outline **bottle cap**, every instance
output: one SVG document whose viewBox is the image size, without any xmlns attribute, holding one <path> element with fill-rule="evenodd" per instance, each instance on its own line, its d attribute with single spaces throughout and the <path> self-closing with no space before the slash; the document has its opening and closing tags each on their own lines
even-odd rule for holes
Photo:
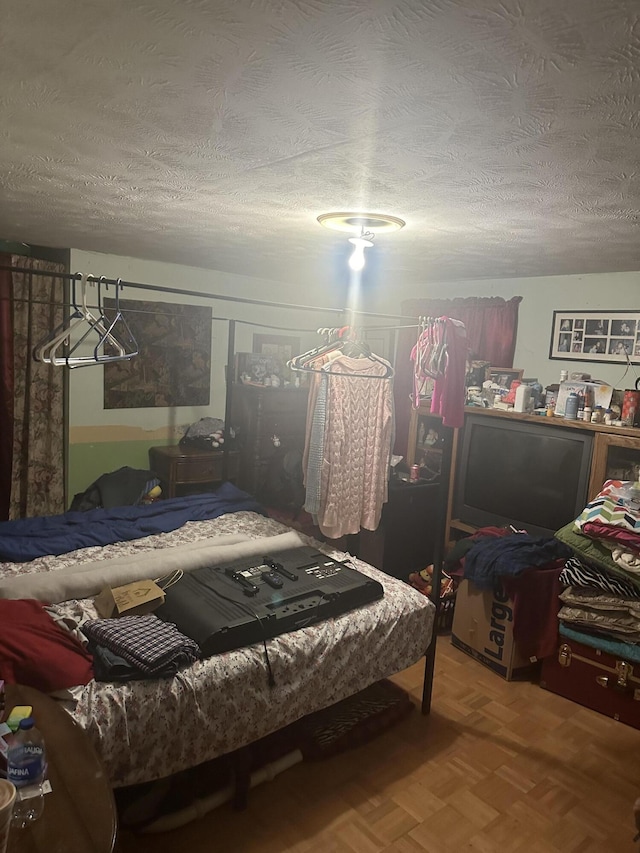
<svg viewBox="0 0 640 853">
<path fill-rule="evenodd" d="M 34 717 L 27 717 L 20 720 L 19 727 L 20 730 L 27 730 L 33 728 L 35 724 Z"/>
</svg>

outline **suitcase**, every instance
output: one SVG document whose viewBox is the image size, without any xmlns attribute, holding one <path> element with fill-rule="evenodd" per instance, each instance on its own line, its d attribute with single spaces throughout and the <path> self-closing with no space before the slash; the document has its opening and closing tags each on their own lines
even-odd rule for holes
<svg viewBox="0 0 640 853">
<path fill-rule="evenodd" d="M 640 664 L 629 662 L 597 649 L 560 637 L 557 655 L 543 659 L 540 686 L 598 712 L 636 728 L 640 728 Z"/>
</svg>

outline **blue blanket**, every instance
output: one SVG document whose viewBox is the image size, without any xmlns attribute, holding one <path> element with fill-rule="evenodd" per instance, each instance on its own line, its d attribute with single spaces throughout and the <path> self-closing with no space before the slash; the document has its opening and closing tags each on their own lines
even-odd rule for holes
<svg viewBox="0 0 640 853">
<path fill-rule="evenodd" d="M 565 559 L 571 556 L 571 550 L 565 545 L 554 538 L 534 537 L 524 534 L 515 534 L 510 536 L 498 537 L 489 536 L 478 539 L 466 554 L 464 568 L 464 578 L 471 580 L 478 589 L 492 589 L 499 578 L 515 576 L 530 568 L 544 567 L 558 559 Z"/>
<path fill-rule="evenodd" d="M 215 492 L 165 500 L 144 506 L 127 506 L 109 509 L 96 509 L 85 512 L 74 511 L 55 516 L 20 519 L 0 523 L 0 561 L 24 562 L 48 555 L 59 555 L 90 546 L 102 546 L 121 541 L 128 541 L 177 529 L 189 521 L 212 519 L 227 513 L 249 511 L 265 514 L 262 508 L 251 496 L 226 481 Z"/>
<path fill-rule="evenodd" d="M 605 637 L 592 635 L 573 629 L 560 621 L 559 632 L 561 636 L 603 651 L 619 659 L 630 660 L 636 663 L 640 663 L 640 648 L 636 645 L 631 644 Z"/>
</svg>

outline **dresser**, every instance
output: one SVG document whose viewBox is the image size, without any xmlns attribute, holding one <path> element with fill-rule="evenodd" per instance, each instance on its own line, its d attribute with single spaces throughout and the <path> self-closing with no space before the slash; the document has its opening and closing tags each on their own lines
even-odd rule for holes
<svg viewBox="0 0 640 853">
<path fill-rule="evenodd" d="M 226 471 L 225 467 L 225 452 L 215 449 L 206 450 L 173 445 L 149 447 L 149 457 L 150 469 L 156 473 L 161 480 L 164 496 L 170 498 L 189 492 L 205 491 L 225 480 L 236 481 L 239 462 L 239 453 L 235 450 L 226 452 Z"/>
<path fill-rule="evenodd" d="M 269 465 L 273 463 L 275 458 L 289 451 L 304 451 L 308 389 L 304 388 L 287 387 L 283 388 L 264 387 L 234 383 L 231 392 L 231 410 L 227 420 L 227 426 L 235 431 L 235 447 L 239 453 L 237 485 L 260 500 L 269 503 L 268 482 Z"/>
</svg>

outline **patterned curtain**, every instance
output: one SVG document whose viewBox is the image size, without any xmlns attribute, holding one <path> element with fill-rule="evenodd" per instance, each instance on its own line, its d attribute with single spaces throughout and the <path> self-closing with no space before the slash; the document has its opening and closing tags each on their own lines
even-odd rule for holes
<svg viewBox="0 0 640 853">
<path fill-rule="evenodd" d="M 11 271 L 0 270 L 0 520 L 9 519 L 10 490 L 13 446 L 13 415 L 14 409 L 13 396 L 13 333 L 12 310 L 12 286 Z M 11 264 L 11 256 L 0 253 L 0 264 L 7 266 Z"/>
<path fill-rule="evenodd" d="M 522 297 L 518 296 L 507 300 L 500 297 L 476 297 L 445 299 L 420 298 L 402 302 L 402 314 L 407 317 L 432 316 L 430 317 L 446 316 L 465 322 L 470 355 L 472 359 L 485 360 L 496 366 L 512 367 L 515 350 L 518 324 L 518 311 Z M 416 330 L 407 329 L 400 332 L 396 351 L 394 389 L 396 417 L 396 438 L 395 453 L 406 455 L 411 405 L 409 400 L 413 381 L 413 365 L 409 357 L 417 338 Z"/>
<path fill-rule="evenodd" d="M 64 372 L 62 368 L 36 362 L 32 356 L 33 347 L 63 319 L 64 280 L 36 274 L 42 272 L 64 272 L 64 265 L 12 255 L 12 265 L 29 268 L 33 272 L 25 273 L 12 272 L 13 290 L 13 368 L 14 406 L 13 453 L 9 518 L 55 514 L 64 511 Z"/>
</svg>

